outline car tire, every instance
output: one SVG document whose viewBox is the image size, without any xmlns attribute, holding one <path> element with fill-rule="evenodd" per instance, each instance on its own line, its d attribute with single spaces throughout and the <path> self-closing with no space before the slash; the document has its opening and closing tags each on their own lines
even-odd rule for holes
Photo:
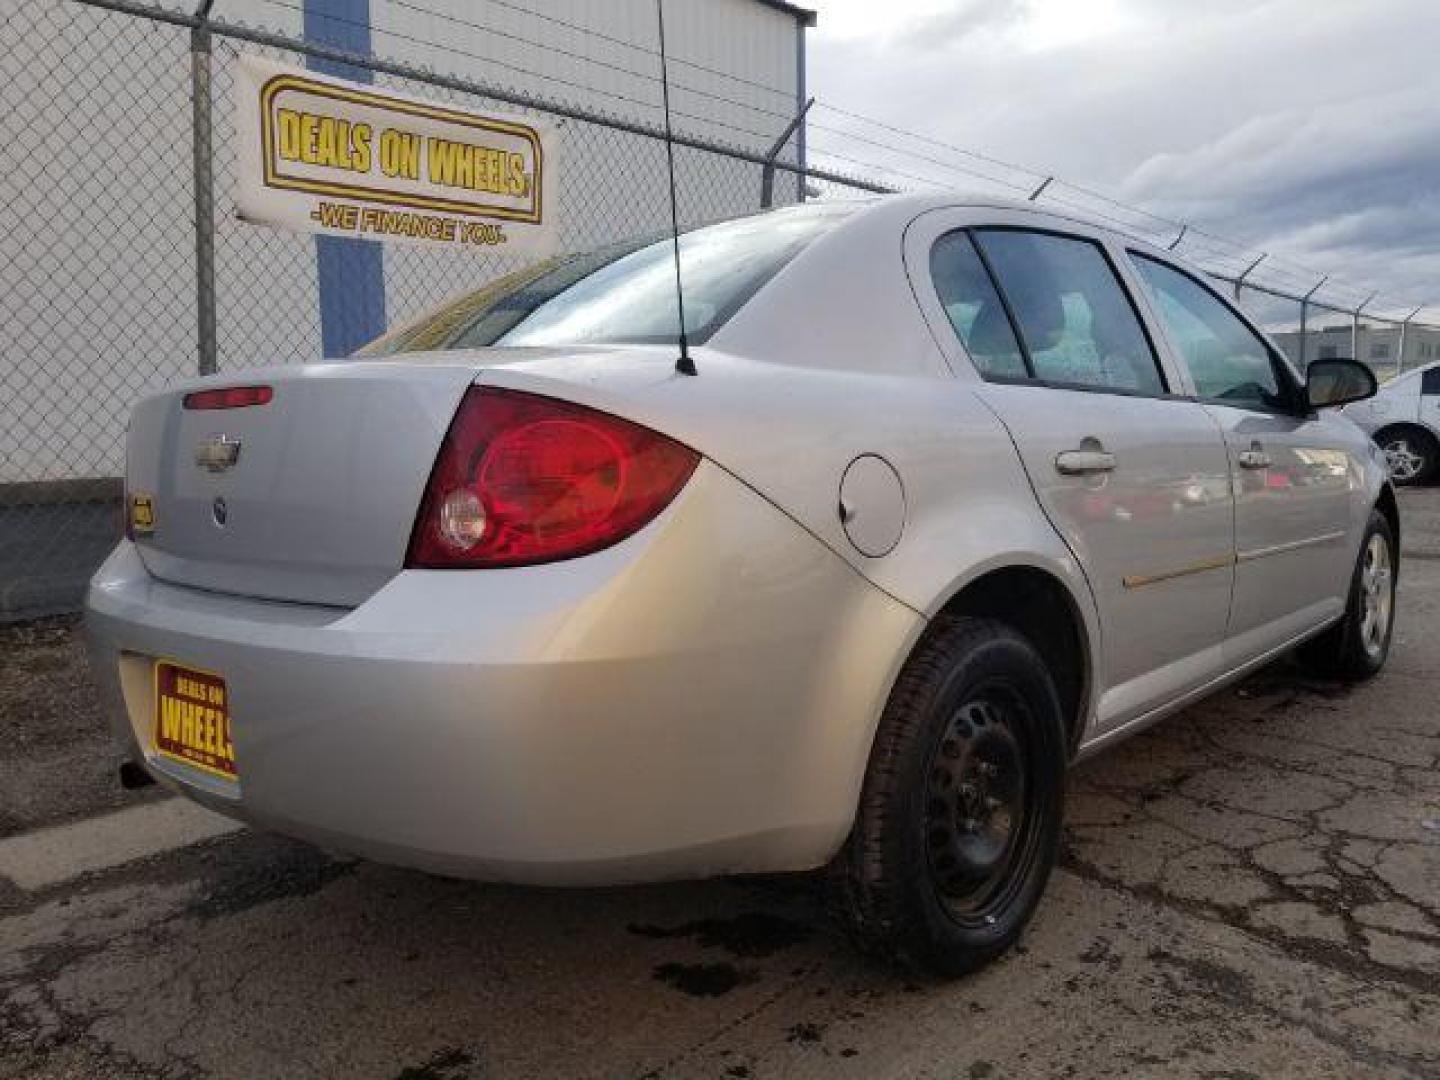
<svg viewBox="0 0 1440 1080">
<path fill-rule="evenodd" d="M 1036 908 L 1056 858 L 1061 833 L 1067 754 L 1064 720 L 1051 674 L 1033 645 L 1009 626 L 987 618 L 938 619 L 904 667 L 878 725 L 852 833 L 829 869 L 830 898 L 834 912 L 863 951 L 939 975 L 955 976 L 980 968 L 1014 945 Z"/>
<path fill-rule="evenodd" d="M 1384 666 L 1393 634 L 1396 584 L 1398 577 L 1398 555 L 1394 534 L 1388 519 L 1378 511 L 1372 511 L 1353 573 L 1345 612 L 1340 621 L 1300 648 L 1299 657 L 1304 667 L 1313 675 L 1350 682 L 1364 681 L 1376 675 Z"/>
<path fill-rule="evenodd" d="M 1416 486 L 1426 483 L 1433 475 L 1440 457 L 1440 447 L 1433 436 L 1423 428 L 1401 425 L 1381 431 L 1374 439 L 1384 453 L 1391 480 L 1398 486 Z"/>
</svg>

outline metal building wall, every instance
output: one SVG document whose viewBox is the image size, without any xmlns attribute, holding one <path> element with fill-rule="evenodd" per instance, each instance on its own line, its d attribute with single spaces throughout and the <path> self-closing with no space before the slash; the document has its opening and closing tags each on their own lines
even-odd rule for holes
<svg viewBox="0 0 1440 1080">
<path fill-rule="evenodd" d="M 355 22 L 367 22 L 372 54 L 501 86 L 526 95 L 586 105 L 622 118 L 654 123 L 662 121 L 655 0 L 298 0 L 217 0 L 216 17 L 265 25 L 340 44 L 357 37 Z M 755 0 L 665 0 L 672 108 L 676 130 L 764 153 L 798 108 L 801 23 L 792 15 Z M 386 323 L 401 322 L 432 302 L 436 293 L 471 287 L 514 267 L 503 259 L 473 252 L 442 254 L 394 245 L 372 263 L 358 250 L 349 264 L 308 267 L 279 289 L 278 310 L 322 341 L 318 353 L 340 354 L 367 336 L 376 319 L 352 302 L 355 296 L 380 296 Z M 566 199 L 561 207 L 563 246 L 577 250 L 648 227 L 651 215 L 639 211 L 669 197 L 658 161 L 637 162 L 627 187 L 608 200 Z M 716 159 L 681 158 L 677 165 L 682 215 L 692 221 L 715 215 L 714 191 L 722 186 L 735 192 L 724 211 L 740 213 L 759 205 L 719 171 L 732 167 Z M 563 187 L 585 184 L 586 147 L 573 145 L 560 164 Z M 261 352 L 248 359 L 244 337 L 224 343 L 221 367 L 273 362 Z M 237 277 L 245 276 L 244 244 L 219 245 L 222 282 L 227 256 Z M 776 202 L 793 201 L 798 181 L 784 175 L 776 183 Z M 704 203 L 705 213 L 684 213 L 688 202 Z M 244 322 L 244 312 L 233 311 L 231 325 Z M 793 144 L 784 156 L 796 160 Z"/>
<path fill-rule="evenodd" d="M 660 118 L 655 0 L 529 0 L 510 6 L 482 0 L 417 0 L 416 4 L 372 0 L 371 20 L 376 53 L 497 83 L 530 95 L 586 102 L 622 117 L 655 121 Z M 795 109 L 797 80 L 796 19 L 754 0 L 667 0 L 666 9 L 673 101 L 678 128 L 755 149 L 769 145 Z M 265 0 L 230 0 L 261 6 Z"/>
<path fill-rule="evenodd" d="M 661 123 L 657 24 L 654 0 L 530 0 L 512 5 L 480 0 L 372 0 L 373 48 L 377 54 L 497 84 L 533 96 L 582 103 L 626 119 Z M 764 152 L 796 111 L 799 80 L 796 18 L 754 0 L 666 0 L 666 15 L 673 118 L 676 130 Z M 657 206 L 669 197 L 659 157 L 635 163 L 628 186 L 603 198 L 567 199 L 560 206 L 564 246 L 582 249 L 650 226 L 653 215 L 636 211 Z M 456 289 L 477 284 L 510 267 L 471 252 L 439 257 L 396 245 L 385 251 L 386 298 L 390 320 L 404 320 L 433 298 L 434 289 L 415 285 L 453 275 Z M 682 156 L 677 164 L 682 213 L 692 221 L 715 214 L 715 189 L 733 189 L 735 197 L 722 210 L 738 213 L 758 207 L 758 189 L 751 200 L 721 171 L 734 168 L 723 161 Z M 561 146 L 561 184 L 572 189 L 587 182 L 585 164 L 593 149 L 571 142 Z M 777 202 L 795 198 L 796 180 L 784 176 L 777 185 Z M 687 203 L 703 202 L 706 211 L 686 214 Z"/>
<path fill-rule="evenodd" d="M 33 133 L 9 175 L 16 193 L 2 209 L 0 287 L 26 337 L 4 343 L 0 376 L 0 484 L 118 476 L 123 467 L 119 434 L 135 398 L 196 372 L 192 285 L 195 276 L 189 94 L 190 60 L 185 33 L 50 0 L 1 0 L 0 112 L 18 125 L 39 114 L 66 117 L 38 144 Z M 213 17 L 299 36 L 325 32 L 316 12 L 349 21 L 366 8 L 373 54 L 653 123 L 660 116 L 654 0 L 216 0 Z M 291 258 L 256 257 L 280 242 L 233 218 L 234 123 L 230 76 L 235 46 L 219 41 L 215 55 L 214 109 L 216 265 L 220 371 L 320 357 L 324 351 L 323 311 L 344 307 L 326 289 L 314 236 L 293 235 L 284 241 Z M 795 108 L 799 25 L 794 18 L 754 0 L 666 0 L 677 129 L 753 149 L 767 149 Z M 387 322 L 402 319 L 446 292 L 477 284 L 509 268 L 495 256 L 389 246 L 377 264 Z M 628 169 L 627 187 L 565 202 L 564 244 L 571 248 L 624 234 L 632 223 L 651 222 L 666 195 L 662 161 L 652 148 Z M 711 155 L 684 155 L 678 160 L 682 207 L 690 219 L 756 208 L 759 187 L 709 174 L 728 166 Z M 561 164 L 562 186 L 585 191 L 584 145 Z M 114 341 L 116 326 L 127 327 L 126 348 L 97 351 L 96 341 Z M 776 201 L 795 197 L 795 179 L 781 175 Z M 67 269 L 82 252 L 88 277 L 77 281 Z M 341 21 L 327 37 L 338 45 L 353 26 Z M 343 272 L 329 287 L 348 291 Z M 288 347 L 276 348 L 279 327 Z"/>
</svg>

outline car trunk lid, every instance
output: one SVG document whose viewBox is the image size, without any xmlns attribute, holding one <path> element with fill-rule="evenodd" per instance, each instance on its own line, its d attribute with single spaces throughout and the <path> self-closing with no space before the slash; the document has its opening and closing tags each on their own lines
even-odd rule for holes
<svg viewBox="0 0 1440 1080">
<path fill-rule="evenodd" d="M 439 447 L 462 396 L 481 369 L 478 356 L 462 362 L 354 362 L 256 370 L 188 386 L 145 399 L 136 409 L 128 437 L 127 485 L 131 498 L 150 497 L 154 526 L 135 537 L 141 557 L 154 577 L 179 584 L 262 598 L 341 606 L 357 606 L 402 569 L 415 515 Z M 218 386 L 269 386 L 274 392 L 269 402 L 235 408 L 185 408 L 185 393 Z"/>
</svg>

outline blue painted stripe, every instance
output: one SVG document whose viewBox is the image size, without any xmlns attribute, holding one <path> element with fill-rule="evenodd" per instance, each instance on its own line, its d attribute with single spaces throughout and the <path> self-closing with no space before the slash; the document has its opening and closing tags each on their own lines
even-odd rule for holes
<svg viewBox="0 0 1440 1080">
<path fill-rule="evenodd" d="M 330 236 L 316 236 L 316 247 L 323 354 L 328 357 L 345 357 L 384 331 L 386 323 L 383 247 L 377 242 Z M 303 0 L 304 37 L 308 41 L 363 55 L 371 55 L 369 0 Z M 308 65 L 318 72 L 367 83 L 373 80 L 369 69 L 311 56 Z"/>
</svg>

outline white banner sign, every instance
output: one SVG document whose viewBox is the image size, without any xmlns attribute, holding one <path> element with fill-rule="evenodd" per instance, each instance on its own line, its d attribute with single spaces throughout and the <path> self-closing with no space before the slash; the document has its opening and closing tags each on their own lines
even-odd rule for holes
<svg viewBox="0 0 1440 1080">
<path fill-rule="evenodd" d="M 485 115 L 241 55 L 235 80 L 240 174 L 236 207 L 242 220 L 301 231 L 480 250 L 549 254 L 555 247 L 555 126 L 520 118 Z"/>
</svg>

